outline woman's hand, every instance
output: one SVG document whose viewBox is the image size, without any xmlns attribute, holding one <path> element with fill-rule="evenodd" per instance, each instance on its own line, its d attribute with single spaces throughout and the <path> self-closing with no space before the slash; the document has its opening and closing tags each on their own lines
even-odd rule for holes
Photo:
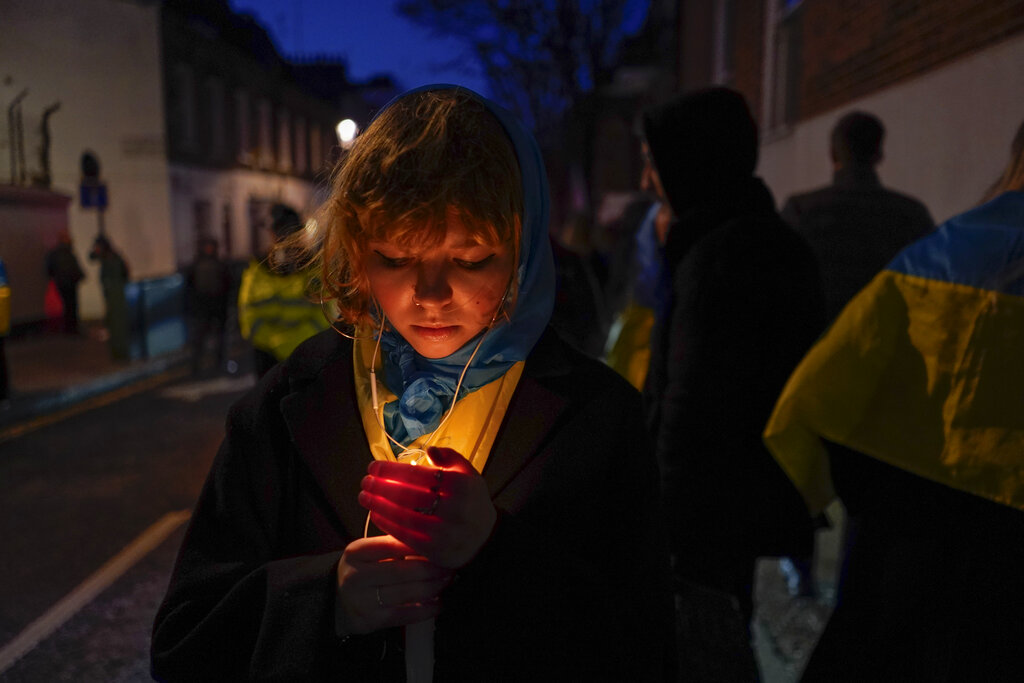
<svg viewBox="0 0 1024 683">
<path fill-rule="evenodd" d="M 378 536 L 355 540 L 346 547 L 337 568 L 337 587 L 335 617 L 336 632 L 340 635 L 367 633 L 388 627 L 417 623 L 436 616 L 440 611 L 439 593 L 451 580 L 453 573 L 434 564 L 419 556 L 409 547 L 391 536 Z"/>
<path fill-rule="evenodd" d="M 379 461 L 370 464 L 359 495 L 359 503 L 371 512 L 373 521 L 380 529 L 406 544 L 438 566 L 456 569 L 465 565 L 477 554 L 489 537 L 497 517 L 484 480 L 460 454 L 452 449 L 432 447 L 427 452 L 435 467 Z"/>
</svg>

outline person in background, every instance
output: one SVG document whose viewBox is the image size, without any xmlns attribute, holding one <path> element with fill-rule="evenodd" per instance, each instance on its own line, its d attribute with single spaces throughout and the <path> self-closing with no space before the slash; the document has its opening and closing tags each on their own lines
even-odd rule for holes
<svg viewBox="0 0 1024 683">
<path fill-rule="evenodd" d="M 668 295 L 669 283 L 665 273 L 663 258 L 663 238 L 667 233 L 667 226 L 671 220 L 671 208 L 665 203 L 656 200 L 643 202 L 643 215 L 630 217 L 640 222 L 632 235 L 632 246 L 629 250 L 629 264 L 623 288 L 625 295 L 608 335 L 605 348 L 604 360 L 639 390 L 643 390 L 650 362 L 650 338 L 657 314 L 664 315 L 665 301 Z"/>
<path fill-rule="evenodd" d="M 824 290 L 827 322 L 831 322 L 851 298 L 865 286 L 892 258 L 898 251 L 934 228 L 933 220 L 927 208 L 915 198 L 887 189 L 880 183 L 876 169 L 883 159 L 884 126 L 873 114 L 853 110 L 838 120 L 831 133 L 830 154 L 834 171 L 832 185 L 790 197 L 784 204 L 781 215 L 810 245 L 818 262 Z"/>
<path fill-rule="evenodd" d="M 749 640 L 755 562 L 759 556 L 809 555 L 813 544 L 813 524 L 797 491 L 761 442 L 761 432 L 784 382 L 823 326 L 823 301 L 814 256 L 806 242 L 780 219 L 768 187 L 754 174 L 758 153 L 758 129 L 741 94 L 726 88 L 711 88 L 678 96 L 643 115 L 645 172 L 659 197 L 671 207 L 674 216 L 664 241 L 665 269 L 671 284 L 664 313 L 651 336 L 651 361 L 645 389 L 651 431 L 655 438 L 676 575 L 684 661 L 713 660 L 697 680 L 752 680 L 758 676 Z"/>
<path fill-rule="evenodd" d="M 286 256 L 286 248 L 278 251 L 272 246 L 270 254 L 266 258 L 252 260 L 242 275 L 238 298 L 238 315 L 241 334 L 253 347 L 254 369 L 257 377 L 261 377 L 277 363 L 285 360 L 302 341 L 330 326 L 334 311 L 310 299 L 310 288 L 314 272 L 307 268 L 301 268 Z M 274 245 L 279 245 L 303 228 L 304 224 L 298 213 L 286 205 L 279 204 L 272 207 L 272 229 Z"/>
<path fill-rule="evenodd" d="M 207 235 L 199 239 L 196 258 L 185 272 L 186 293 L 192 327 L 192 374 L 199 374 L 202 370 L 204 353 L 211 335 L 214 342 L 215 369 L 224 368 L 225 356 L 225 331 L 229 299 L 233 281 L 229 266 L 219 258 L 217 240 Z"/>
<path fill-rule="evenodd" d="M 109 338 L 109 342 L 112 358 L 116 360 L 128 360 L 130 355 L 129 344 L 129 312 L 125 290 L 129 277 L 129 269 L 124 259 L 114 248 L 107 237 L 100 235 L 95 240 L 89 255 L 90 260 L 98 261 L 100 266 L 100 278 L 105 304 L 105 323 Z"/>
<path fill-rule="evenodd" d="M 838 496 L 857 522 L 839 589 L 840 599 L 803 673 L 803 681 L 1018 681 L 1024 662 L 1020 642 L 1024 627 L 1024 476 L 1024 363 L 1020 362 L 1024 339 L 1024 123 L 1013 141 L 1010 164 L 981 205 L 946 221 L 932 233 L 902 250 L 848 305 L 791 376 L 763 435 L 769 448 L 804 495 L 811 512 L 820 510 Z"/>
<path fill-rule="evenodd" d="M 47 276 L 54 282 L 63 304 L 63 332 L 72 335 L 77 334 L 79 327 L 78 304 L 78 284 L 84 277 L 84 273 L 77 258 L 72 250 L 72 242 L 69 232 L 65 229 L 61 229 L 58 234 L 56 246 L 46 254 L 46 268 Z"/>
<path fill-rule="evenodd" d="M 551 234 L 551 245 L 555 266 L 555 302 L 550 325 L 576 349 L 594 358 L 601 356 L 607 330 L 606 317 L 600 285 L 593 267 L 593 252 L 589 246 L 590 218 L 584 213 L 577 213 L 570 219 L 568 229 L 563 232 L 565 242 L 556 234 Z"/>
<path fill-rule="evenodd" d="M 304 342 L 230 411 L 226 436 L 189 524 L 165 598 L 155 618 L 151 654 L 154 674 L 161 680 L 480 681 L 665 680 L 670 661 L 668 566 L 660 525 L 656 465 L 644 428 L 639 394 L 606 366 L 574 350 L 548 327 L 554 300 L 554 270 L 548 227 L 548 188 L 540 149 L 525 128 L 506 110 L 462 87 L 438 85 L 413 90 L 388 103 L 339 162 L 332 191 L 308 237 L 326 298 L 336 302 L 344 329 L 330 328 Z"/>
<path fill-rule="evenodd" d="M 9 398 L 9 377 L 6 357 L 5 342 L 11 331 L 11 294 L 4 261 L 0 257 L 0 406 L 5 406 Z"/>
<path fill-rule="evenodd" d="M 880 183 L 876 169 L 883 159 L 885 128 L 877 117 L 866 112 L 852 111 L 841 117 L 833 128 L 830 139 L 830 156 L 833 167 L 832 185 L 789 197 L 780 215 L 808 241 L 817 258 L 822 279 L 826 308 L 826 324 L 831 323 L 853 296 L 858 292 L 904 247 L 932 230 L 934 226 L 929 210 L 917 199 L 887 189 Z M 805 558 L 788 558 L 779 565 L 786 577 L 792 594 L 818 598 L 813 568 L 813 557 Z M 855 520 L 846 515 L 842 529 L 842 539 L 848 539 L 854 532 Z M 832 524 L 825 514 L 815 522 L 821 527 Z"/>
</svg>

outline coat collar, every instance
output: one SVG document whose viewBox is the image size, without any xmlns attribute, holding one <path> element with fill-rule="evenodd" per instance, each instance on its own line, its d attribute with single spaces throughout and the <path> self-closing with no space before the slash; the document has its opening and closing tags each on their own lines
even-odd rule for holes
<svg viewBox="0 0 1024 683">
<path fill-rule="evenodd" d="M 372 458 L 359 414 L 352 372 L 352 342 L 327 329 L 287 361 L 289 391 L 281 401 L 281 410 L 297 450 L 349 535 L 354 538 L 362 537 L 367 511 L 356 502 L 361 481 Z M 569 362 L 564 347 L 549 330 L 541 338 L 529 356 L 483 475 L 493 500 L 497 498 L 538 452 L 566 407 L 566 398 L 550 387 L 550 379 L 568 373 Z"/>
</svg>

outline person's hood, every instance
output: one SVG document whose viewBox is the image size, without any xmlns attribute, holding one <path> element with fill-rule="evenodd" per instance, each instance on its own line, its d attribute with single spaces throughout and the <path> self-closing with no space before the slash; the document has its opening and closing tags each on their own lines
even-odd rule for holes
<svg viewBox="0 0 1024 683">
<path fill-rule="evenodd" d="M 643 132 L 667 197 L 676 215 L 680 217 L 695 206 L 727 203 L 738 188 L 747 185 L 756 168 L 758 153 L 758 130 L 743 96 L 729 88 L 711 88 L 682 95 L 646 111 L 643 116 Z"/>
</svg>

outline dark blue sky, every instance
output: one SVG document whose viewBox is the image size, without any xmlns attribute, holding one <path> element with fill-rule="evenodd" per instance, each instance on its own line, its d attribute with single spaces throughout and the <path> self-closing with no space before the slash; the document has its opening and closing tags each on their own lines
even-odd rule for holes
<svg viewBox="0 0 1024 683">
<path fill-rule="evenodd" d="M 313 56 L 321 54 L 345 58 L 352 80 L 364 80 L 381 73 L 389 73 L 405 88 L 431 83 L 444 82 L 464 85 L 485 95 L 490 93 L 479 74 L 472 56 L 461 41 L 433 36 L 431 31 L 406 20 L 393 10 L 396 0 L 230 0 L 234 10 L 253 14 L 266 27 L 279 50 L 287 57 Z M 626 30 L 632 32 L 639 29 L 646 14 L 648 0 L 630 0 Z"/>
<path fill-rule="evenodd" d="M 428 83 L 443 82 L 459 83 L 487 95 L 487 90 L 463 44 L 458 41 L 432 37 L 431 32 L 397 15 L 393 10 L 394 0 L 230 0 L 234 10 L 255 15 L 267 29 L 279 50 L 287 57 L 315 56 L 320 54 L 345 58 L 352 80 L 363 80 L 381 73 L 390 73 L 403 86 L 408 88 Z M 465 66 L 442 68 L 445 63 L 460 59 Z"/>
</svg>

